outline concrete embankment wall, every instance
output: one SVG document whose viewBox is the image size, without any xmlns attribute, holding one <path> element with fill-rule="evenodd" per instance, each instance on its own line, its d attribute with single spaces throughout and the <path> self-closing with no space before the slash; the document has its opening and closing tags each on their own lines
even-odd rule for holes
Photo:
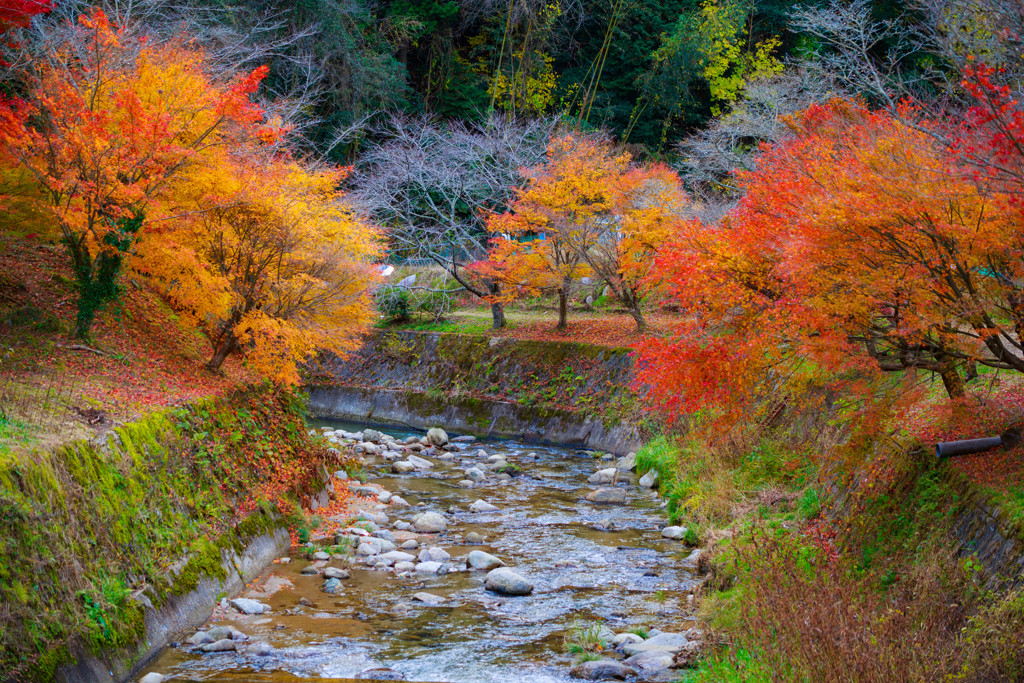
<svg viewBox="0 0 1024 683">
<path fill-rule="evenodd" d="M 573 343 L 527 341 L 471 335 L 387 331 L 371 334 L 360 351 L 343 360 L 328 358 L 320 364 L 309 385 L 311 416 L 427 428 L 440 425 L 460 433 L 578 446 L 622 454 L 636 450 L 644 442 L 644 421 L 629 386 L 632 376 L 632 361 L 627 350 Z"/>
<path fill-rule="evenodd" d="M 220 597 L 235 595 L 291 544 L 287 527 L 302 521 L 296 509 L 322 491 L 327 469 L 343 466 L 339 456 L 307 433 L 301 402 L 293 395 L 264 386 L 156 413 L 97 435 L 92 440 L 71 442 L 52 449 L 4 454 L 0 469 L 0 681 L 88 683 L 128 681 L 164 646 L 187 635 L 208 618 Z M 299 473 L 268 500 L 268 470 Z"/>
</svg>

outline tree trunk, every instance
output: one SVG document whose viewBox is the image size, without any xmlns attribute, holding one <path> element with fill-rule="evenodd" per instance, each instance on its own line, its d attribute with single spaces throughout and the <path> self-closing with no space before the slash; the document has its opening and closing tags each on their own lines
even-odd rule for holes
<svg viewBox="0 0 1024 683">
<path fill-rule="evenodd" d="M 506 324 L 503 304 L 499 303 L 491 303 L 492 325 L 492 329 L 500 329 L 504 328 Z M 489 291 L 492 296 L 497 296 L 500 292 L 500 286 L 498 282 L 490 281 L 487 286 Z"/>
<path fill-rule="evenodd" d="M 629 311 L 636 323 L 637 327 L 637 333 L 644 333 L 647 329 L 647 325 L 638 302 L 632 302 L 629 307 Z"/>
<path fill-rule="evenodd" d="M 492 329 L 503 329 L 506 325 L 504 310 L 503 305 L 498 303 L 491 303 L 491 310 L 493 322 L 492 325 Z"/>
<path fill-rule="evenodd" d="M 557 329 L 564 330 L 567 328 L 567 318 L 568 296 L 568 291 L 564 286 L 558 289 L 559 307 L 558 315 L 559 314 Z"/>
<path fill-rule="evenodd" d="M 237 341 L 233 333 L 228 330 L 222 337 L 211 359 L 206 365 L 207 369 L 213 372 L 219 372 L 224 362 L 237 348 Z"/>
<path fill-rule="evenodd" d="M 951 398 L 957 398 L 965 396 L 964 382 L 955 365 L 951 363 L 944 366 L 939 372 L 941 378 L 948 395 Z"/>
</svg>

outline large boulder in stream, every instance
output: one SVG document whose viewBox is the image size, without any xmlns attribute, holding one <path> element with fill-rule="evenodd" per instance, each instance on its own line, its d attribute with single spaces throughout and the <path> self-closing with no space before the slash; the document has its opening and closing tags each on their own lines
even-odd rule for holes
<svg viewBox="0 0 1024 683">
<path fill-rule="evenodd" d="M 431 444 L 436 447 L 441 447 L 445 445 L 449 442 L 449 438 L 446 432 L 440 428 L 436 427 L 430 429 L 427 433 L 427 438 L 430 443 Z"/>
<path fill-rule="evenodd" d="M 423 533 L 438 533 L 447 531 L 447 523 L 444 517 L 438 513 L 434 512 L 425 512 L 415 518 L 413 524 L 416 531 Z"/>
<path fill-rule="evenodd" d="M 503 595 L 516 596 L 521 596 L 530 594 L 533 590 L 533 585 L 526 579 L 511 569 L 504 567 L 500 567 L 489 572 L 485 578 L 485 588 L 492 591 Z"/>
<path fill-rule="evenodd" d="M 645 488 L 652 489 L 656 487 L 658 480 L 658 471 L 651 469 L 639 479 L 639 485 Z"/>
</svg>

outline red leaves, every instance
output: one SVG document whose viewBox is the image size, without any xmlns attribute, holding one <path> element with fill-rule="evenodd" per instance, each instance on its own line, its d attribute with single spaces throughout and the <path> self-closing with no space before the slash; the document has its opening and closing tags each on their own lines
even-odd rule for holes
<svg viewBox="0 0 1024 683">
<path fill-rule="evenodd" d="M 28 26 L 34 16 L 50 12 L 52 8 L 52 0 L 4 0 L 0 5 L 0 33 L 16 28 Z"/>
</svg>

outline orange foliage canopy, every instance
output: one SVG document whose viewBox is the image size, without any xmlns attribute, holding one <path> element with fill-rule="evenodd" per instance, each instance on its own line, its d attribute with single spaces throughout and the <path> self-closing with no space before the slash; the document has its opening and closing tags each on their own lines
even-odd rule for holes
<svg viewBox="0 0 1024 683">
<path fill-rule="evenodd" d="M 638 350 L 638 383 L 648 388 L 651 398 L 675 415 L 713 407 L 735 418 L 758 397 L 796 395 L 816 386 L 842 387 L 864 397 L 881 371 L 927 370 L 940 376 L 950 396 L 963 395 L 965 370 L 970 378 L 977 364 L 1024 371 L 1019 354 L 1024 321 L 1020 295 L 1024 280 L 1024 228 L 1019 200 L 996 185 L 984 182 L 926 130 L 932 125 L 907 106 L 897 117 L 839 100 L 801 112 L 789 121 L 793 134 L 789 141 L 765 151 L 758 170 L 739 176 L 746 195 L 719 226 L 687 221 L 657 257 L 671 295 L 688 315 L 670 338 L 646 340 Z"/>
<path fill-rule="evenodd" d="M 641 330 L 644 325 L 639 303 L 649 287 L 649 272 L 654 246 L 668 236 L 686 201 L 677 176 L 665 166 L 643 167 L 631 166 L 629 154 L 616 152 L 606 141 L 580 135 L 566 135 L 550 142 L 547 162 L 525 172 L 530 183 L 519 193 L 507 213 L 492 216 L 486 227 L 496 234 L 488 262 L 476 268 L 502 284 L 502 294 L 495 299 L 506 302 L 517 297 L 535 295 L 546 290 L 558 291 L 560 303 L 559 328 L 565 328 L 567 303 L 575 281 L 595 275 L 607 282 L 633 313 Z"/>
<path fill-rule="evenodd" d="M 250 149 L 219 155 L 208 164 L 194 166 L 179 182 L 174 203 L 181 217 L 147 233 L 134 266 L 149 275 L 178 311 L 185 312 L 208 336 L 214 351 L 209 367 L 216 371 L 231 353 L 244 352 L 247 361 L 262 375 L 282 383 L 298 383 L 298 365 L 322 349 L 342 353 L 357 345 L 363 322 L 370 318 L 369 292 L 373 279 L 368 263 L 378 252 L 375 230 L 356 216 L 346 205 L 338 188 L 346 172 L 342 169 L 314 168 L 286 157 Z"/>
</svg>

